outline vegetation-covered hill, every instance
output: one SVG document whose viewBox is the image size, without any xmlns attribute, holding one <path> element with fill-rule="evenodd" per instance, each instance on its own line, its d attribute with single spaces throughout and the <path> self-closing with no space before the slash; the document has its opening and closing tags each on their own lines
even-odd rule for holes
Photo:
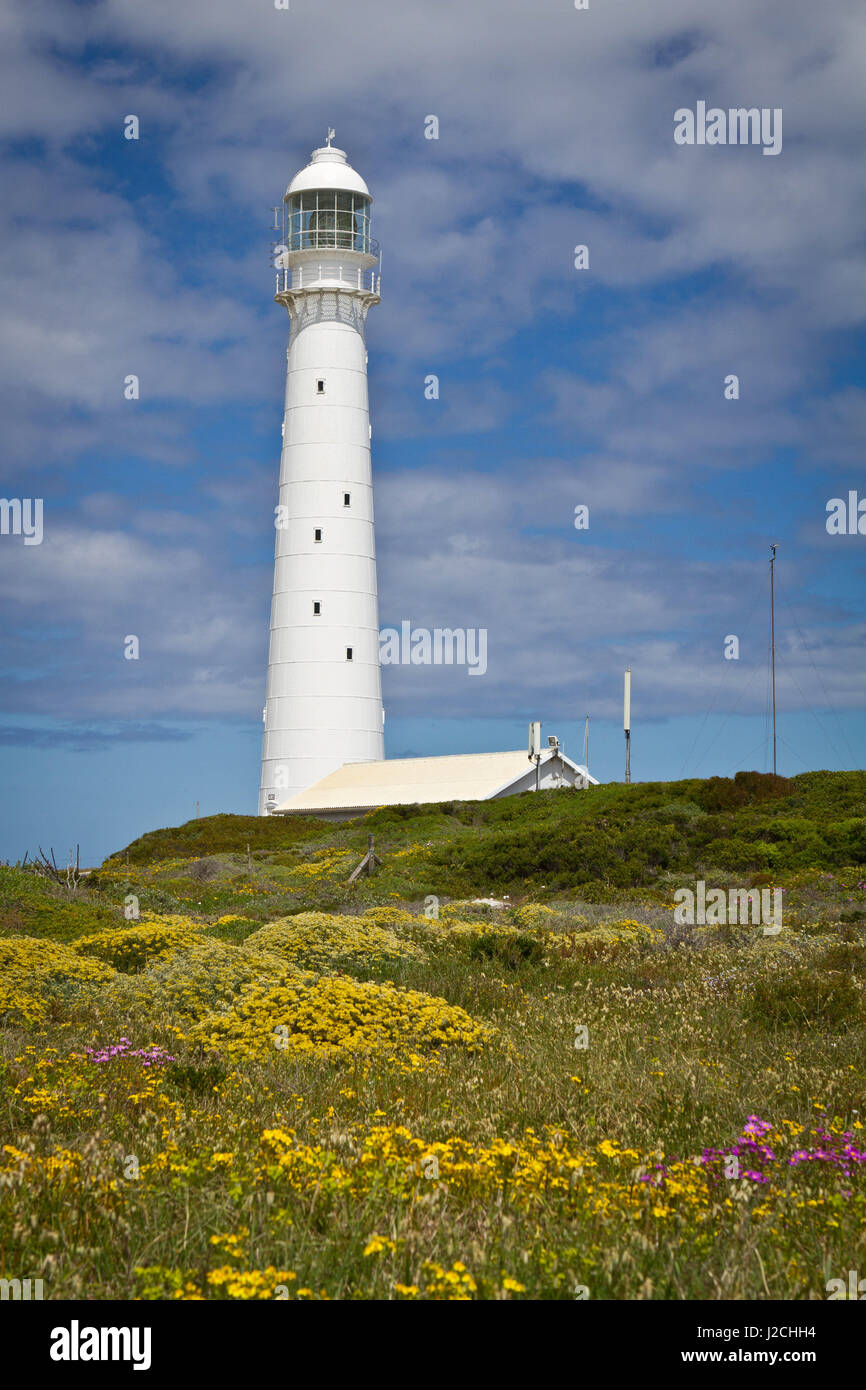
<svg viewBox="0 0 866 1390">
<path fill-rule="evenodd" d="M 23 868 L 0 867 L 0 1184 L 0 1276 L 44 1278 L 46 1298 L 240 1299 L 825 1298 L 827 1282 L 854 1269 L 866 1218 L 866 774 L 814 773 L 788 780 L 747 773 L 734 778 L 535 794 L 493 802 L 383 809 L 345 824 L 219 816 L 143 836 L 72 890 Z M 782 924 L 676 921 L 672 895 L 701 878 L 711 887 L 781 894 Z M 372 832 L 383 867 L 349 886 Z"/>
<path fill-rule="evenodd" d="M 732 779 L 689 780 L 670 783 L 610 784 L 579 791 L 529 793 L 496 801 L 384 808 L 352 821 L 337 824 L 297 819 L 221 816 L 193 820 L 175 829 L 151 832 L 128 846 L 129 866 L 151 867 L 146 883 L 178 894 L 178 900 L 215 908 L 231 904 L 233 888 L 273 885 L 303 906 L 330 905 L 396 893 L 402 898 L 475 894 L 545 895 L 578 890 L 585 896 L 617 888 L 651 887 L 664 873 L 729 872 L 743 876 L 866 863 L 866 773 L 815 772 L 789 779 L 745 771 Z M 382 872 L 356 890 L 343 891 L 348 874 L 364 853 L 371 832 L 383 864 Z M 126 849 L 109 858 L 96 882 L 115 881 L 126 872 Z M 254 873 L 248 874 L 248 845 Z"/>
</svg>

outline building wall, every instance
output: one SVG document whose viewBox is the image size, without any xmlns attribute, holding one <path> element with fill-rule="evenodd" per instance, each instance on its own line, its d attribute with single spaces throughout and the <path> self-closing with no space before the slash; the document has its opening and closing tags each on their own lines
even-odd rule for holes
<svg viewBox="0 0 866 1390">
<path fill-rule="evenodd" d="M 556 757 L 545 761 L 539 766 L 538 789 L 546 791 L 576 785 L 583 787 L 586 780 L 576 774 L 572 768 L 560 758 Z M 534 791 L 536 787 L 536 770 L 534 764 L 530 764 L 527 757 L 527 772 L 520 780 L 510 786 L 493 799 L 517 794 L 524 791 Z"/>
</svg>

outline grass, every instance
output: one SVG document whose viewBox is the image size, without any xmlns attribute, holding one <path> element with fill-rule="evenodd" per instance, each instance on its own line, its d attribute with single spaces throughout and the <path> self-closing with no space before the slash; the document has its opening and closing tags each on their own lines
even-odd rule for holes
<svg viewBox="0 0 866 1390">
<path fill-rule="evenodd" d="M 21 869 L 0 868 L 0 1072 L 2 1076 L 0 1259 L 3 1277 L 44 1278 L 47 1297 L 423 1299 L 825 1299 L 827 1282 L 866 1262 L 866 1103 L 866 875 L 862 862 L 865 774 L 812 774 L 789 781 L 749 777 L 603 788 L 479 803 L 382 811 L 343 826 L 216 817 L 145 837 L 111 859 L 74 898 Z M 784 888 L 783 929 L 675 922 L 672 893 L 701 877 L 714 886 Z M 354 890 L 345 884 L 372 831 L 384 868 Z M 465 899 L 509 894 L 500 910 Z"/>
</svg>

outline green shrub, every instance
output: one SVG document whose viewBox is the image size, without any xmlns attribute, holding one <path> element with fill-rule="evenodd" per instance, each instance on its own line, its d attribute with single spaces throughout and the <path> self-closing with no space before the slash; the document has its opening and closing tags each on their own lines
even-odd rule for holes
<svg viewBox="0 0 866 1390">
<path fill-rule="evenodd" d="M 120 909 L 91 901 L 91 890 L 82 888 L 73 894 L 33 872 L 0 865 L 0 936 L 13 936 L 21 933 L 67 943 L 82 935 L 117 926 L 122 920 Z"/>
<path fill-rule="evenodd" d="M 696 798 L 701 808 L 709 812 L 729 810 L 761 802 L 789 797 L 796 788 L 793 780 L 772 774 L 753 771 L 740 771 L 731 779 L 720 777 L 713 777 L 706 780 Z"/>
<path fill-rule="evenodd" d="M 253 932 L 259 929 L 263 923 L 259 920 L 239 915 L 231 915 L 210 924 L 203 928 L 209 938 L 240 945 Z"/>
<path fill-rule="evenodd" d="M 116 868 L 123 866 L 127 853 L 131 864 L 146 864 L 176 858 L 194 858 L 222 853 L 245 853 L 248 844 L 252 850 L 270 849 L 277 850 L 290 848 L 299 841 L 320 838 L 333 832 L 333 826 L 325 822 L 296 817 L 245 816 L 224 814 L 193 819 L 180 826 L 148 832 L 104 862 Z"/>
<path fill-rule="evenodd" d="M 453 938 L 466 952 L 471 959 L 494 961 L 508 969 L 515 970 L 526 963 L 540 962 L 545 957 L 546 947 L 540 939 L 526 931 L 496 932 L 482 930 L 462 938 L 458 937 Z"/>
<path fill-rule="evenodd" d="M 769 1025 L 782 1027 L 810 1025 L 838 1028 L 855 1021 L 862 1010 L 862 993 L 847 971 L 814 969 L 811 965 L 799 965 L 783 973 L 770 973 L 753 984 L 746 1011 L 752 1019 Z"/>
</svg>

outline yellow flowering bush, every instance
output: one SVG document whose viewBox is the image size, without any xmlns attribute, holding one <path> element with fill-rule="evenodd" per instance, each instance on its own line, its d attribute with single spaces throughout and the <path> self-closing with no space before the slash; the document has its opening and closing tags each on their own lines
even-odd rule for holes
<svg viewBox="0 0 866 1390">
<path fill-rule="evenodd" d="M 146 969 L 121 983 L 120 990 L 122 999 L 145 1010 L 163 1011 L 186 1020 L 202 1018 L 205 1014 L 229 1007 L 244 990 L 255 984 L 274 986 L 298 977 L 299 972 L 288 962 L 266 951 L 250 950 L 213 940 L 206 940 L 172 950 L 168 956 L 155 958 Z"/>
<path fill-rule="evenodd" d="M 594 927 L 554 938 L 559 949 L 564 953 L 578 955 L 588 959 L 611 959 L 618 956 L 638 954 L 647 948 L 662 944 L 665 939 L 662 931 L 631 919 Z"/>
<path fill-rule="evenodd" d="M 464 1010 L 432 995 L 342 977 L 324 977 L 277 987 L 253 986 L 242 995 L 229 1012 L 205 1016 L 192 1032 L 191 1038 L 210 1050 L 230 1055 L 263 1058 L 274 1055 L 332 1058 L 371 1051 L 412 1048 L 427 1050 L 454 1043 L 475 1051 L 491 1036 L 491 1030 L 471 1018 Z"/>
<path fill-rule="evenodd" d="M 3 1146 L 0 1158 L 0 1175 L 6 1188 L 18 1186 L 24 1187 L 33 1196 L 40 1185 L 74 1183 L 79 1176 L 83 1164 L 82 1153 L 66 1148 L 58 1149 L 46 1156 L 34 1155 L 31 1142 L 27 1150 L 7 1144 Z"/>
<path fill-rule="evenodd" d="M 202 1301 L 206 1299 L 248 1301 L 328 1298 L 325 1292 L 314 1293 L 310 1288 L 297 1287 L 298 1277 L 295 1271 L 282 1269 L 270 1265 L 263 1269 L 239 1269 L 229 1264 L 208 1270 L 202 1281 L 199 1272 L 158 1266 L 137 1267 L 135 1271 L 139 1299 L 150 1301 L 167 1299 L 189 1301 Z"/>
<path fill-rule="evenodd" d="M 567 921 L 563 914 L 548 906 L 535 903 L 527 903 L 515 909 L 511 914 L 511 920 L 515 926 L 522 930 L 545 929 L 554 929 L 559 924 Z"/>
<path fill-rule="evenodd" d="M 415 914 L 396 906 L 383 905 L 366 909 L 363 914 L 363 920 L 372 922 L 379 927 L 392 930 L 414 925 L 418 920 Z"/>
<path fill-rule="evenodd" d="M 13 939 L 0 937 L 0 1017 L 6 1024 L 27 1025 L 41 1023 L 48 1017 L 51 999 L 69 998 L 96 991 L 116 978 L 114 970 L 104 965 L 81 959 L 71 947 L 45 938 L 19 937 Z"/>
<path fill-rule="evenodd" d="M 462 1261 L 455 1261 L 448 1269 L 434 1261 L 425 1261 L 421 1268 L 420 1282 L 407 1285 L 398 1281 L 393 1284 L 393 1295 L 400 1300 L 471 1301 L 479 1292 L 479 1284 Z M 526 1286 L 503 1271 L 500 1276 L 498 1296 L 503 1297 L 513 1293 L 526 1293 Z M 489 1288 L 489 1280 L 484 1280 L 484 1297 L 497 1296 L 497 1290 Z"/>
<path fill-rule="evenodd" d="M 288 880 L 313 881 L 323 879 L 339 878 L 346 874 L 357 858 L 351 851 L 325 847 L 314 851 L 309 859 L 292 867 L 287 874 Z"/>
<path fill-rule="evenodd" d="M 246 937 L 245 947 L 271 952 L 299 966 L 316 969 L 326 969 L 339 960 L 377 965 L 421 954 L 416 946 L 367 918 L 335 915 L 309 911 L 268 924 Z"/>
<path fill-rule="evenodd" d="M 175 916 L 152 920 L 144 920 L 128 927 L 122 927 L 81 938 L 74 943 L 74 950 L 82 955 L 91 956 L 110 964 L 121 972 L 130 973 L 141 970 L 153 960 L 165 960 L 176 950 L 203 943 L 207 940 L 195 923 L 183 917 Z"/>
<path fill-rule="evenodd" d="M 424 1279 L 423 1296 L 434 1301 L 470 1301 L 477 1290 L 476 1282 L 463 1262 L 457 1260 L 448 1271 L 435 1262 L 426 1261 L 423 1266 L 423 1275 Z"/>
<path fill-rule="evenodd" d="M 294 1131 L 265 1130 L 260 1139 L 262 1162 L 256 1173 L 260 1180 L 283 1183 L 300 1194 L 313 1188 L 345 1194 L 357 1200 L 364 1198 L 386 1177 L 389 1189 L 409 1199 L 412 1194 L 442 1185 L 456 1201 L 507 1197 L 513 1208 L 527 1210 L 554 1198 L 604 1216 L 622 1207 L 631 1221 L 659 1201 L 654 1188 L 636 1181 L 642 1160 L 637 1148 L 622 1148 L 607 1138 L 590 1148 L 573 1144 L 565 1134 L 550 1125 L 541 1135 L 530 1129 L 514 1139 L 494 1137 L 487 1143 L 474 1143 L 457 1136 L 437 1141 L 424 1140 L 402 1125 L 379 1124 L 354 1134 L 341 1154 L 298 1141 Z M 682 1163 L 671 1178 L 680 1193 L 688 1190 L 706 1206 L 706 1175 Z M 394 1244 L 374 1234 L 364 1254 L 383 1254 Z"/>
<path fill-rule="evenodd" d="M 289 1270 L 280 1270 L 272 1266 L 259 1270 L 239 1270 L 231 1266 L 223 1266 L 209 1271 L 206 1278 L 209 1289 L 216 1291 L 214 1296 L 240 1300 L 273 1300 L 280 1294 L 286 1298 L 292 1284 L 297 1281 L 296 1272 Z M 282 1294 L 282 1288 L 287 1292 Z"/>
<path fill-rule="evenodd" d="M 384 1237 L 374 1232 L 370 1237 L 363 1251 L 363 1257 L 365 1258 L 381 1254 L 391 1253 L 395 1253 L 398 1247 L 396 1242 L 388 1237 Z"/>
</svg>

